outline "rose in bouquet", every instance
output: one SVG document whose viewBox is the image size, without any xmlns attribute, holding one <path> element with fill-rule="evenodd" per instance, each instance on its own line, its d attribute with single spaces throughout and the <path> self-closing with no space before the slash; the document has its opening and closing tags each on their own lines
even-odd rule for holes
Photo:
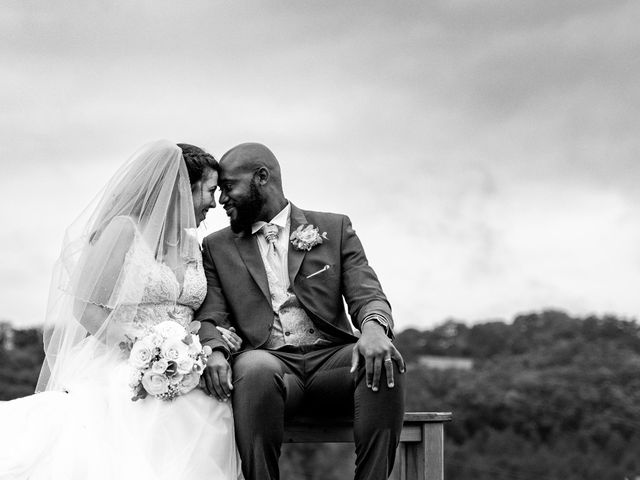
<svg viewBox="0 0 640 480">
<path fill-rule="evenodd" d="M 192 322 L 189 327 L 189 331 L 175 321 L 167 320 L 148 328 L 143 336 L 130 339 L 120 345 L 123 350 L 128 356 L 128 362 L 132 370 L 129 385 L 133 391 L 132 401 L 142 399 L 149 395 L 165 400 L 171 400 L 177 396 L 185 394 L 194 389 L 198 385 L 208 357 L 211 353 L 211 347 L 201 345 L 197 332 L 200 326 L 199 322 Z"/>
</svg>

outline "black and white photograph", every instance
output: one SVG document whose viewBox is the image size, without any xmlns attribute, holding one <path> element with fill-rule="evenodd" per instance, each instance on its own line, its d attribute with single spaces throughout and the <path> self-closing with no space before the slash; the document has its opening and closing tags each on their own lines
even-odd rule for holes
<svg viewBox="0 0 640 480">
<path fill-rule="evenodd" d="M 629 0 L 327 1 L 5 0 L 0 7 L 0 391 L 0 480 L 640 480 L 640 167 L 640 4 Z"/>
</svg>

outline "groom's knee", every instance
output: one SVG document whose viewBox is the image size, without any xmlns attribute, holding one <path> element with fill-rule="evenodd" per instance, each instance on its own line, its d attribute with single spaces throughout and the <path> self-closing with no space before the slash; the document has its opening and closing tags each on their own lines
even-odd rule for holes
<svg viewBox="0 0 640 480">
<path fill-rule="evenodd" d="M 260 350 L 253 350 L 242 353 L 236 357 L 233 363 L 233 379 L 234 389 L 247 389 L 253 394 L 263 395 L 268 394 L 274 391 L 282 391 L 282 386 L 283 368 L 281 362 L 273 355 L 266 351 Z"/>
<path fill-rule="evenodd" d="M 379 391 L 374 391 L 366 385 L 364 370 L 360 371 L 357 381 L 357 386 L 354 399 L 359 417 L 367 424 L 367 428 L 371 427 L 375 428 L 379 427 L 386 428 L 401 428 L 402 420 L 404 414 L 405 394 L 405 374 L 400 372 L 397 366 L 394 363 L 394 368 L 393 387 L 389 387 L 384 369 L 380 380 Z"/>
</svg>

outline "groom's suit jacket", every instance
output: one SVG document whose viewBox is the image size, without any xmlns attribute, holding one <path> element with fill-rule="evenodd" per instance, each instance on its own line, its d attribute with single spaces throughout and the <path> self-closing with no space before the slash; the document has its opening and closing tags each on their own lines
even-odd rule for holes
<svg viewBox="0 0 640 480">
<path fill-rule="evenodd" d="M 374 271 L 369 265 L 362 246 L 347 216 L 343 215 L 302 210 L 292 204 L 290 231 L 294 232 L 298 226 L 310 224 L 318 228 L 320 233 L 326 232 L 327 239 L 309 251 L 299 251 L 289 241 L 288 258 L 288 271 L 292 290 L 316 327 L 336 339 L 337 343 L 353 343 L 357 340 L 345 311 L 343 297 L 346 302 L 353 325 L 359 329 L 364 318 L 371 313 L 383 314 L 393 326 L 390 306 Z M 228 227 L 206 237 L 203 242 L 203 262 L 208 284 L 206 297 L 195 318 L 202 323 L 200 334 L 202 343 L 228 352 L 227 346 L 214 326 L 234 326 L 243 340 L 242 350 L 259 348 L 267 341 L 274 318 L 267 276 L 255 235 L 244 233 L 236 234 Z"/>
</svg>

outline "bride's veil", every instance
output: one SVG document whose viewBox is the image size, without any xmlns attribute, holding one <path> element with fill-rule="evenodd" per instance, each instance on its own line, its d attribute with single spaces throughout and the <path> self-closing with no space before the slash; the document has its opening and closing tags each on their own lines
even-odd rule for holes
<svg viewBox="0 0 640 480">
<path fill-rule="evenodd" d="M 185 266 L 196 259 L 198 246 L 193 234 L 196 224 L 188 173 L 179 147 L 167 141 L 157 141 L 142 147 L 123 165 L 76 221 L 67 229 L 60 256 L 54 268 L 44 328 L 45 358 L 36 391 L 63 389 L 68 378 L 83 367 L 82 362 L 103 355 L 113 355 L 123 337 L 121 326 L 132 322 L 145 294 L 140 270 L 129 258 L 134 245 L 148 252 L 174 272 L 180 289 L 184 276 Z"/>
</svg>

